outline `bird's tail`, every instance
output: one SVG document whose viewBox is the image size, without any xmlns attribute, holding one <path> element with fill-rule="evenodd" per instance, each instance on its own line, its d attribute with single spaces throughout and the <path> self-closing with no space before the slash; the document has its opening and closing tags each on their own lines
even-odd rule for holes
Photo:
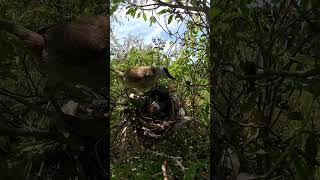
<svg viewBox="0 0 320 180">
<path fill-rule="evenodd" d="M 115 74 L 121 78 L 125 77 L 124 76 L 124 72 L 118 70 L 113 68 L 111 68 L 111 72 L 112 71 L 115 73 L 117 73 Z"/>
<path fill-rule="evenodd" d="M 21 40 L 22 40 L 27 47 L 34 55 L 39 56 L 41 57 L 42 51 L 44 47 L 44 40 L 43 36 L 24 27 L 16 24 L 15 22 L 9 21 L 2 19 L 0 19 L 0 31 L 5 31 L 9 33 L 13 34 L 19 38 Z"/>
</svg>

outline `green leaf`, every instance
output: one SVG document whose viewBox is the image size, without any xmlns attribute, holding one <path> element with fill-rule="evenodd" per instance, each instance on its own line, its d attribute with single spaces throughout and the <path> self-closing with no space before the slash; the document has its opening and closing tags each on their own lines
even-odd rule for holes
<svg viewBox="0 0 320 180">
<path fill-rule="evenodd" d="M 315 134 L 310 134 L 306 142 L 305 147 L 305 152 L 308 157 L 314 161 L 317 156 L 318 149 L 317 136 L 313 135 Z"/>
<path fill-rule="evenodd" d="M 266 150 L 260 149 L 255 152 L 254 151 L 255 154 L 264 155 L 269 153 L 265 151 Z"/>
<path fill-rule="evenodd" d="M 144 21 L 147 21 L 147 17 L 145 13 L 143 11 L 143 17 Z"/>
<path fill-rule="evenodd" d="M 174 15 L 170 15 L 168 19 L 168 24 L 170 24 L 172 22 L 173 16 Z"/>
<path fill-rule="evenodd" d="M 305 84 L 306 84 L 308 85 L 304 87 L 304 89 L 312 94 L 316 97 L 318 97 L 320 94 L 320 80 L 318 78 L 320 77 L 315 77 L 315 79 L 307 80 L 306 79 L 302 80 L 302 85 Z"/>
<path fill-rule="evenodd" d="M 214 20 L 215 17 L 219 15 L 220 11 L 218 8 L 213 7 L 211 8 L 210 9 L 210 17 L 209 15 L 210 22 Z"/>
<path fill-rule="evenodd" d="M 129 103 L 129 107 L 135 108 L 139 108 L 143 107 L 144 103 L 142 100 L 136 99 L 130 99 Z"/>
<path fill-rule="evenodd" d="M 311 93 L 307 91 L 302 91 L 301 96 L 302 103 L 301 103 L 300 107 L 304 107 L 302 108 L 302 112 L 305 112 L 311 108 L 314 98 L 314 95 Z"/>
<path fill-rule="evenodd" d="M 202 168 L 207 168 L 207 164 L 203 162 L 197 161 L 199 162 L 194 163 L 190 166 L 186 172 L 185 177 L 184 175 L 183 180 L 192 180 L 194 179 L 196 174 L 196 170 Z"/>
<path fill-rule="evenodd" d="M 9 174 L 9 170 L 8 163 L 6 161 L 2 160 L 0 163 L 0 178 L 3 179 L 7 179 L 9 176 L 10 178 Z"/>
<path fill-rule="evenodd" d="M 118 6 L 118 4 L 117 4 L 113 6 L 112 5 L 110 12 L 112 14 L 117 10 Z"/>
<path fill-rule="evenodd" d="M 133 8 L 129 8 L 126 13 L 126 15 L 131 14 L 133 10 Z"/>
<path fill-rule="evenodd" d="M 112 4 L 118 5 L 119 4 L 125 0 L 112 0 Z"/>
<path fill-rule="evenodd" d="M 256 98 L 258 97 L 258 93 L 252 93 L 244 103 L 240 106 L 241 112 L 249 112 L 253 110 L 256 104 Z"/>
<path fill-rule="evenodd" d="M 164 14 L 168 12 L 168 9 L 163 9 L 157 14 L 160 15 Z"/>
<path fill-rule="evenodd" d="M 141 14 L 141 13 L 140 11 L 137 15 L 137 18 L 140 18 Z"/>
<path fill-rule="evenodd" d="M 240 13 L 236 12 L 231 12 L 233 13 L 229 13 L 225 15 L 224 16 L 221 21 L 225 22 L 229 22 L 240 16 Z"/>
<path fill-rule="evenodd" d="M 293 161 L 295 169 L 296 169 L 296 179 L 299 180 L 310 180 L 314 179 L 310 176 L 310 173 L 308 169 L 308 167 L 305 162 L 304 159 L 295 153 L 292 153 L 291 157 Z"/>
<path fill-rule="evenodd" d="M 37 7 L 31 10 L 31 12 L 38 12 L 45 13 L 49 11 L 48 7 L 46 6 L 40 6 L 38 7 Z"/>
<path fill-rule="evenodd" d="M 247 4 L 255 2 L 254 0 L 241 0 L 240 3 L 243 4 Z"/>
<path fill-rule="evenodd" d="M 84 15 L 87 16 L 91 16 L 95 13 L 93 9 L 89 7 L 86 7 L 84 10 Z"/>
<path fill-rule="evenodd" d="M 153 16 L 151 16 L 150 19 L 150 26 L 154 23 L 156 22 L 156 18 Z"/>
<path fill-rule="evenodd" d="M 302 112 L 291 112 L 287 114 L 287 118 L 290 120 L 303 120 L 304 118 Z"/>
<path fill-rule="evenodd" d="M 133 9 L 131 13 L 132 17 L 135 17 L 135 15 L 137 11 L 138 7 L 137 7 L 133 8 Z"/>
<path fill-rule="evenodd" d="M 320 65 L 320 59 L 314 58 L 310 56 L 303 55 L 299 55 L 295 57 L 291 57 L 290 59 L 294 61 L 305 65 L 318 66 Z"/>
</svg>

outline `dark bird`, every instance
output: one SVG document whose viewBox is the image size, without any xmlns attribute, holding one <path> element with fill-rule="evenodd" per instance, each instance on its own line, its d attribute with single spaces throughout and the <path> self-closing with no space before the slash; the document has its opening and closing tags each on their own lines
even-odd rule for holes
<svg viewBox="0 0 320 180">
<path fill-rule="evenodd" d="M 4 20 L 0 19 L 0 31 L 3 30 L 16 36 L 21 40 L 33 56 L 37 63 L 39 64 L 41 72 L 45 73 L 48 78 L 46 87 L 49 88 L 61 83 L 75 85 L 80 84 L 92 88 L 101 88 L 105 86 L 105 82 L 107 79 L 106 69 L 105 48 L 108 47 L 109 39 L 109 18 L 104 16 L 97 16 L 93 17 L 79 17 L 71 22 L 63 23 L 54 25 L 45 30 L 43 35 L 30 30 L 11 21 Z"/>
<path fill-rule="evenodd" d="M 169 72 L 167 68 L 165 67 L 142 66 L 141 66 L 137 67 L 130 68 L 124 71 L 121 71 L 114 69 L 113 70 L 117 75 L 119 77 L 123 80 L 124 84 L 129 88 L 133 88 L 144 89 L 154 86 L 160 79 L 167 78 L 175 79 Z"/>
</svg>

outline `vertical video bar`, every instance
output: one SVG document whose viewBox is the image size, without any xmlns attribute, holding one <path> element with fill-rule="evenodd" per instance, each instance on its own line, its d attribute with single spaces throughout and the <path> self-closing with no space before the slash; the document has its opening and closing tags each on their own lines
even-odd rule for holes
<svg viewBox="0 0 320 180">
<path fill-rule="evenodd" d="M 109 108 L 110 98 L 109 94 L 110 76 L 109 70 L 110 64 L 110 22 L 109 1 L 97 1 L 93 0 L 85 1 L 22 1 L 15 0 L 1 2 L 0 9 L 0 118 L 0 179 L 110 179 L 109 151 L 110 134 L 109 121 Z"/>
</svg>

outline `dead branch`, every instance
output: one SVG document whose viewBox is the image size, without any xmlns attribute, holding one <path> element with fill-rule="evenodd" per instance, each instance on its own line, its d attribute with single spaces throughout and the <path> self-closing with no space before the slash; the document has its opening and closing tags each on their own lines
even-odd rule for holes
<svg viewBox="0 0 320 180">
<path fill-rule="evenodd" d="M 169 180 L 168 167 L 167 160 L 165 160 L 161 167 L 164 179 L 165 180 Z"/>
</svg>

